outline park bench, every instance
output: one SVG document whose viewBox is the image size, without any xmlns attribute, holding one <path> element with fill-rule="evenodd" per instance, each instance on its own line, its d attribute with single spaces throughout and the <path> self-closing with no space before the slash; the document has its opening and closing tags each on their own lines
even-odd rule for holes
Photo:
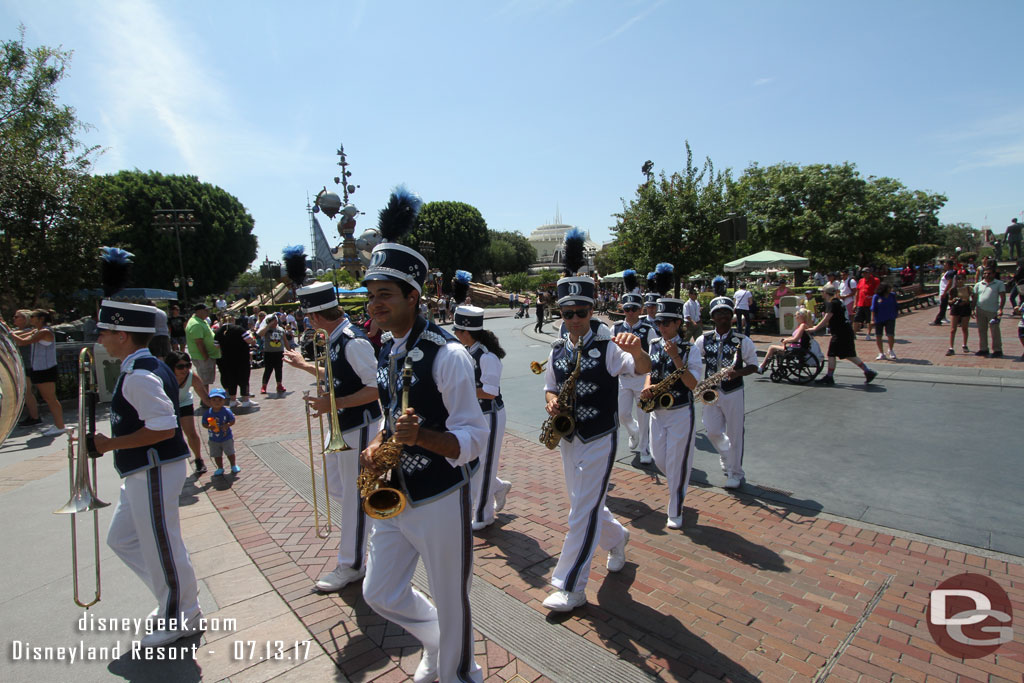
<svg viewBox="0 0 1024 683">
<path fill-rule="evenodd" d="M 897 300 L 898 308 L 901 313 L 906 312 L 912 309 L 922 308 L 936 305 L 937 301 L 937 292 L 925 292 L 923 286 L 919 284 L 914 284 L 901 288 L 897 293 Z"/>
</svg>

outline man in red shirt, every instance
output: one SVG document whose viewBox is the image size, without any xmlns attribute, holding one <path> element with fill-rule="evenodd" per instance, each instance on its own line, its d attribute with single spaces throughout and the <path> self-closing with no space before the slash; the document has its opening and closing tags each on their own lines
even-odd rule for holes
<svg viewBox="0 0 1024 683">
<path fill-rule="evenodd" d="M 870 324 L 871 316 L 871 305 L 874 294 L 881 281 L 873 275 L 872 267 L 864 267 L 862 271 L 862 276 L 857 285 L 856 310 L 854 325 L 855 334 L 859 333 L 863 325 Z M 870 340 L 870 327 L 867 328 L 866 339 Z"/>
</svg>

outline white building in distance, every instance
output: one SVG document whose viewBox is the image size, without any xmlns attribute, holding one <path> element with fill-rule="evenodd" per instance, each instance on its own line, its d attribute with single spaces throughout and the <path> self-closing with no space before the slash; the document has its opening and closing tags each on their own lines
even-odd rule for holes
<svg viewBox="0 0 1024 683">
<path fill-rule="evenodd" d="M 530 274 L 537 274 L 544 271 L 561 270 L 562 266 L 565 238 L 566 233 L 574 227 L 560 222 L 537 227 L 527 238 L 536 250 L 538 259 L 529 270 Z M 587 261 L 587 265 L 582 271 L 589 273 L 594 271 L 594 256 L 601 247 L 590 239 L 589 231 L 585 231 L 586 237 L 584 244 L 584 251 Z"/>
</svg>

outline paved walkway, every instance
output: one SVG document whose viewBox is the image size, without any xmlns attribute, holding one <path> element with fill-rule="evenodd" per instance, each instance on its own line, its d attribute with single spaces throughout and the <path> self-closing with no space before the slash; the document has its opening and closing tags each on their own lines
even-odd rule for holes
<svg viewBox="0 0 1024 683">
<path fill-rule="evenodd" d="M 507 433 L 503 444 L 501 476 L 515 485 L 495 526 L 476 534 L 474 594 L 477 659 L 489 681 L 705 680 L 1024 681 L 1024 629 L 1017 627 L 1015 640 L 983 659 L 964 661 L 948 656 L 932 642 L 925 620 L 928 592 L 946 578 L 966 571 L 989 575 L 1008 591 L 1018 614 L 1024 613 L 1024 562 L 1021 558 L 921 539 L 712 488 L 690 488 L 681 533 L 664 529 L 665 481 L 640 470 L 617 466 L 612 472 L 609 508 L 632 530 L 625 570 L 607 576 L 602 552 L 595 559 L 586 608 L 553 618 L 540 605 L 561 544 L 568 510 L 559 458 L 539 445 Z M 201 600 L 208 618 L 236 618 L 238 626 L 196 637 L 197 659 L 183 663 L 118 661 L 76 663 L 79 679 L 282 681 L 299 680 L 407 681 L 419 660 L 417 641 L 369 611 L 356 584 L 333 596 L 311 593 L 313 580 L 334 565 L 337 537 L 317 539 L 308 500 L 308 456 L 300 397 L 309 377 L 286 368 L 287 396 L 262 399 L 259 411 L 240 416 L 235 429 L 242 474 L 230 479 L 191 478 L 183 494 L 184 533 L 202 582 Z M 36 537 L 39 550 L 2 565 L 6 592 L 0 605 L 9 641 L 27 630 L 36 645 L 78 644 L 66 573 L 53 568 L 66 561 L 66 524 L 54 523 Z M 16 526 L 48 514 L 66 481 L 63 443 L 17 437 L 0 452 L 0 508 Z M 922 311 L 900 319 L 897 328 L 904 363 L 943 364 L 956 361 L 973 369 L 1021 368 L 1014 359 L 986 360 L 957 356 L 946 362 L 941 334 L 921 321 L 935 314 Z M 149 601 L 136 578 L 106 553 L 103 609 L 122 617 L 142 616 Z M 11 661 L 7 643 L 8 656 L 0 664 L 0 680 L 53 680 L 66 678 L 67 666 Z M 283 641 L 290 659 L 260 661 L 265 642 Z M 47 573 L 38 590 L 11 585 Z M 110 477 L 104 474 L 100 497 L 115 498 Z M 20 528 L 11 532 L 23 545 Z"/>
</svg>

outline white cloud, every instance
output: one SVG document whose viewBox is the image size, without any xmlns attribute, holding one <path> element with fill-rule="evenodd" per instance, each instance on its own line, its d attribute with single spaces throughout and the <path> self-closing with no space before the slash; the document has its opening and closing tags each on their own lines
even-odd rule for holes
<svg viewBox="0 0 1024 683">
<path fill-rule="evenodd" d="M 634 25 L 647 17 L 663 4 L 665 0 L 658 0 L 639 13 L 633 16 L 623 23 L 611 33 L 600 40 L 599 43 L 607 42 L 614 39 L 628 30 Z"/>
<path fill-rule="evenodd" d="M 1003 114 L 973 121 L 961 130 L 948 132 L 938 136 L 941 142 L 953 148 L 960 160 L 952 170 L 955 172 L 980 168 L 1015 166 L 1024 164 L 1024 119 L 1014 114 Z"/>
<path fill-rule="evenodd" d="M 754 81 L 752 85 L 756 87 L 763 86 L 773 83 L 776 79 L 773 77 L 762 77 L 764 78 L 759 78 Z"/>
</svg>

